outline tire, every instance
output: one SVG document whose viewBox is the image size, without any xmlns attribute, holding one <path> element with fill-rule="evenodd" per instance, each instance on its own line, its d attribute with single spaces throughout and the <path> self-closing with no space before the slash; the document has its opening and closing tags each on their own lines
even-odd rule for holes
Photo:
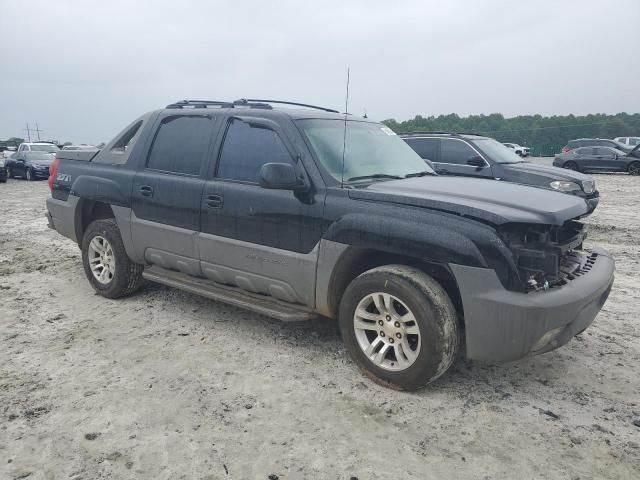
<svg viewBox="0 0 640 480">
<path fill-rule="evenodd" d="M 635 176 L 640 175 L 640 162 L 636 161 L 631 163 L 628 167 L 628 173 Z"/>
<path fill-rule="evenodd" d="M 13 174 L 10 168 L 8 167 L 6 168 L 7 172 L 7 179 L 13 178 Z"/>
<path fill-rule="evenodd" d="M 352 358 L 366 376 L 385 386 L 402 390 L 416 390 L 435 380 L 447 371 L 455 359 L 460 342 L 457 313 L 450 298 L 440 284 L 431 277 L 416 268 L 400 265 L 389 265 L 370 270 L 360 275 L 349 284 L 341 300 L 339 312 L 339 323 L 344 343 Z M 383 311 L 388 304 L 392 305 L 389 316 Z M 372 353 L 370 358 L 364 351 L 367 345 Z M 379 347 L 371 348 L 376 341 Z M 416 319 L 406 322 L 400 319 Z M 356 317 L 356 308 L 360 314 Z M 380 305 L 375 301 L 376 296 Z"/>
<path fill-rule="evenodd" d="M 572 161 L 567 161 L 563 166 L 563 168 L 575 171 L 579 171 L 578 167 L 576 163 Z"/>
<path fill-rule="evenodd" d="M 25 177 L 27 181 L 33 181 L 34 179 L 33 173 L 31 169 L 27 169 L 26 172 Z"/>
<path fill-rule="evenodd" d="M 144 266 L 131 261 L 127 254 L 118 228 L 114 218 L 95 220 L 88 226 L 83 236 L 81 245 L 84 270 L 89 281 L 96 292 L 104 297 L 113 299 L 129 295 L 136 291 L 143 283 L 142 273 Z M 92 260 L 96 268 L 96 272 L 104 271 L 106 267 L 98 268 L 103 263 L 111 266 L 101 280 L 98 279 L 99 273 L 94 274 L 91 266 Z M 98 245 L 102 246 L 106 261 L 96 257 L 96 249 Z"/>
</svg>

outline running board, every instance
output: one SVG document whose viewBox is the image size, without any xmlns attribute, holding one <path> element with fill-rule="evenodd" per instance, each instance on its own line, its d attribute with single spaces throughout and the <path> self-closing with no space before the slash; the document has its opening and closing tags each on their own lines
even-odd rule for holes
<svg viewBox="0 0 640 480">
<path fill-rule="evenodd" d="M 311 320 L 318 317 L 317 313 L 307 307 L 297 304 L 292 304 L 275 298 L 271 296 L 248 292 L 239 288 L 224 285 L 202 278 L 193 277 L 180 272 L 165 269 L 157 266 L 146 267 L 142 275 L 145 279 L 192 293 L 217 301 L 229 304 L 286 322 Z"/>
</svg>

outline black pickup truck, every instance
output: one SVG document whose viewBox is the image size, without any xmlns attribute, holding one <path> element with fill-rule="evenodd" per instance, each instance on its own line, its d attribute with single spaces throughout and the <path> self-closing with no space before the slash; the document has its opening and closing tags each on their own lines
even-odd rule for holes
<svg viewBox="0 0 640 480">
<path fill-rule="evenodd" d="M 445 373 L 460 350 L 470 359 L 509 361 L 555 349 L 589 326 L 608 297 L 614 278 L 614 260 L 603 249 L 583 249 L 587 229 L 579 220 L 589 212 L 583 198 L 533 187 L 475 179 L 437 176 L 410 147 L 383 124 L 318 107 L 267 100 L 244 100 L 232 102 L 182 101 L 139 117 L 99 152 L 59 152 L 50 172 L 51 197 L 47 201 L 49 226 L 81 245 L 85 273 L 96 292 L 111 299 L 133 293 L 144 279 L 175 287 L 287 321 L 308 319 L 318 316 L 337 318 L 347 349 L 364 372 L 378 382 L 401 389 L 417 389 Z"/>
</svg>

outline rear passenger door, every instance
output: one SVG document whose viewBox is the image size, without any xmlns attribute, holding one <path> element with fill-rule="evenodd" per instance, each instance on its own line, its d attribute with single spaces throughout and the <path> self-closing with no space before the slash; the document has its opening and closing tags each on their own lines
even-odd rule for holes
<svg viewBox="0 0 640 480">
<path fill-rule="evenodd" d="M 315 270 L 321 233 L 324 204 L 324 186 L 316 186 L 310 192 L 301 194 L 286 190 L 264 189 L 258 183 L 258 173 L 265 163 L 291 163 L 301 175 L 306 176 L 300 157 L 277 124 L 266 119 L 256 122 L 248 117 L 236 116 L 229 118 L 218 156 L 217 167 L 207 182 L 202 196 L 201 233 L 199 244 L 202 271 L 205 276 L 217 282 L 234 285 L 249 291 L 271 295 L 283 300 L 313 306 L 315 301 Z"/>
<path fill-rule="evenodd" d="M 493 178 L 493 173 L 491 167 L 480 153 L 465 141 L 455 138 L 441 138 L 440 143 L 440 153 L 438 162 L 435 165 L 435 169 L 438 174 L 444 174 L 480 177 Z M 467 161 L 475 156 L 484 159 L 485 167 L 479 167 L 468 165 Z"/>
<path fill-rule="evenodd" d="M 608 147 L 595 147 L 595 157 L 597 160 L 598 169 L 609 171 L 618 171 L 625 170 L 627 160 L 624 156 L 620 156 L 612 149 Z"/>
<path fill-rule="evenodd" d="M 147 155 L 133 182 L 131 223 L 133 242 L 138 252 L 147 262 L 193 275 L 200 275 L 196 239 L 200 226 L 200 201 L 204 184 L 204 174 L 210 153 L 211 141 L 218 118 L 207 114 L 164 114 L 158 120 L 153 140 Z"/>
</svg>

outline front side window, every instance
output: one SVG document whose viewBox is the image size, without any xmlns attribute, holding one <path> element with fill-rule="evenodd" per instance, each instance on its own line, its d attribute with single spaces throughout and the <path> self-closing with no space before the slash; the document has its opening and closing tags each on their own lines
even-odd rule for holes
<svg viewBox="0 0 640 480">
<path fill-rule="evenodd" d="M 171 116 L 163 120 L 156 134 L 147 162 L 147 168 L 161 171 L 191 175 L 198 175 L 208 149 L 212 127 L 212 121 L 210 117 L 204 116 Z"/>
<path fill-rule="evenodd" d="M 466 143 L 460 140 L 448 139 L 441 139 L 441 147 L 440 162 L 450 164 L 468 165 L 466 161 L 478 154 Z M 503 148 L 507 148 L 503 146 Z"/>
<path fill-rule="evenodd" d="M 298 121 L 321 165 L 336 180 L 350 182 L 388 178 L 401 178 L 409 174 L 414 174 L 422 172 L 433 173 L 433 171 L 413 149 L 386 126 L 377 123 L 351 120 L 346 121 L 337 119 L 305 119 Z"/>
<path fill-rule="evenodd" d="M 440 140 L 436 138 L 430 138 L 410 139 L 409 137 L 406 141 L 421 158 L 429 160 L 433 162 L 437 162 L 438 154 L 438 149 Z"/>
<path fill-rule="evenodd" d="M 293 163 L 293 159 L 282 140 L 276 132 L 267 128 L 253 126 L 238 119 L 233 119 L 228 127 L 221 152 L 216 176 L 223 179 L 258 183 L 260 169 L 266 163 Z"/>
</svg>

